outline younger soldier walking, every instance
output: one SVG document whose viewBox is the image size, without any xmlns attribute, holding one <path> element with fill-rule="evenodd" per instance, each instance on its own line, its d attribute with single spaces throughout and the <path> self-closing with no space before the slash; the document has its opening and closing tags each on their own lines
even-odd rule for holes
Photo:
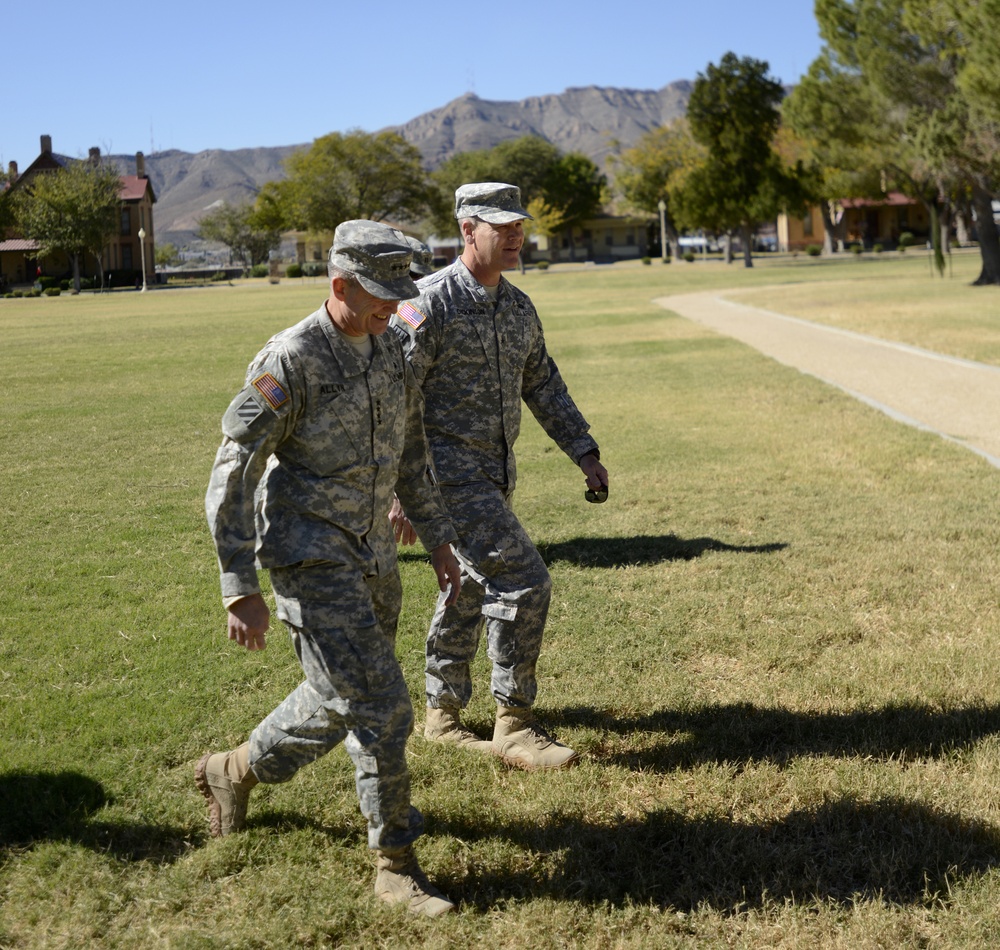
<svg viewBox="0 0 1000 950">
<path fill-rule="evenodd" d="M 529 297 L 502 277 L 502 271 L 516 267 L 524 240 L 523 221 L 531 216 L 521 206 L 519 188 L 502 182 L 466 183 L 456 191 L 456 215 L 465 244 L 461 258 L 419 282 L 420 297 L 402 305 L 393 321 L 425 397 L 425 427 L 441 494 L 460 537 L 456 545 L 464 583 L 456 603 L 440 597 L 430 625 L 426 646 L 427 738 L 501 756 L 508 764 L 529 770 L 565 768 L 578 760 L 577 752 L 556 741 L 535 718 L 536 672 L 551 595 L 551 579 L 543 560 L 511 507 L 516 481 L 514 445 L 519 433 L 522 399 L 560 449 L 583 471 L 589 500 L 607 499 L 608 475 L 585 418 L 572 400 L 554 361 L 548 354 L 539 317 Z M 480 738 L 462 724 L 460 714 L 472 696 L 471 668 L 484 624 L 492 667 L 491 692 L 498 705 L 492 742 Z M 408 503 L 400 495 L 391 512 L 397 540 L 412 542 Z"/>
</svg>

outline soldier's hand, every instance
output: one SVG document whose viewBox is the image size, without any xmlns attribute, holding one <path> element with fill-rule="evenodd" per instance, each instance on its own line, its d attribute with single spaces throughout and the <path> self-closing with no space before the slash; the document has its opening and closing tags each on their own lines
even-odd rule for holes
<svg viewBox="0 0 1000 950">
<path fill-rule="evenodd" d="M 270 619 L 269 609 L 261 594 L 257 593 L 240 599 L 228 607 L 228 637 L 249 650 L 264 650 L 266 645 L 265 634 L 269 627 Z"/>
<path fill-rule="evenodd" d="M 440 591 L 447 592 L 446 605 L 451 606 L 457 601 L 461 587 L 460 572 L 460 567 L 450 544 L 443 544 L 430 551 L 432 564 L 437 577 Z"/>
<path fill-rule="evenodd" d="M 416 533 L 410 521 L 406 516 L 397 497 L 395 496 L 388 516 L 393 528 L 396 542 L 406 545 L 413 545 L 417 539 Z"/>
<path fill-rule="evenodd" d="M 594 455 L 587 454 L 580 461 L 580 467 L 585 476 L 588 491 L 587 496 L 590 501 L 592 493 L 595 496 L 593 500 L 604 501 L 607 497 L 609 478 L 607 470 Z"/>
</svg>

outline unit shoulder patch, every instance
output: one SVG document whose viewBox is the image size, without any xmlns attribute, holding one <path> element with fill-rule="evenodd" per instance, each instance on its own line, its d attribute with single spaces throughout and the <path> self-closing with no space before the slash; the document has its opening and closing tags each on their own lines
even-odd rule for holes
<svg viewBox="0 0 1000 950">
<path fill-rule="evenodd" d="M 235 409 L 235 414 L 244 426 L 249 427 L 252 422 L 261 415 L 264 410 L 261 407 L 252 396 L 248 396 L 240 406 Z"/>
</svg>

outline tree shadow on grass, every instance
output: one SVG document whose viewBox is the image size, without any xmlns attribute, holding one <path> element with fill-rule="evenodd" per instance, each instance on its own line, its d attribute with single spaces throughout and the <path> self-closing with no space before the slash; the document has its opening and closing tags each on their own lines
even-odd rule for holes
<svg viewBox="0 0 1000 950">
<path fill-rule="evenodd" d="M 40 841 L 68 841 L 130 861 L 148 860 L 157 863 L 171 863 L 190 849 L 188 830 L 170 825 L 127 822 L 104 822 L 92 820 L 91 815 L 113 802 L 98 781 L 76 772 L 58 772 L 20 772 L 0 773 L 0 855 L 11 848 L 28 847 Z"/>
<path fill-rule="evenodd" d="M 755 545 L 734 545 L 709 537 L 685 539 L 670 534 L 655 536 L 645 535 L 628 537 L 594 538 L 581 537 L 559 542 L 538 542 L 537 547 L 547 566 L 562 561 L 584 567 L 613 568 L 656 564 L 663 562 L 695 559 L 709 552 L 726 552 L 752 554 L 766 554 L 778 552 L 786 548 L 788 543 L 778 542 Z M 429 557 L 421 548 L 398 551 L 400 562 L 428 561 Z"/>
<path fill-rule="evenodd" d="M 612 712 L 579 707 L 544 713 L 546 724 L 589 728 L 613 736 L 629 736 L 629 749 L 622 751 L 620 739 L 600 740 L 588 750 L 588 757 L 602 763 L 619 765 L 632 770 L 664 772 L 692 768 L 704 763 L 745 763 L 762 760 L 784 766 L 793 759 L 809 756 L 861 756 L 903 758 L 939 757 L 969 746 L 987 736 L 1000 733 L 1000 706 L 982 704 L 946 708 L 900 703 L 879 708 L 845 712 L 817 713 L 742 704 L 710 705 L 684 710 L 659 710 L 641 716 L 619 717 Z"/>
<path fill-rule="evenodd" d="M 1000 832 L 986 824 L 893 797 L 869 802 L 848 798 L 793 812 L 777 820 L 744 824 L 725 817 L 688 817 L 666 809 L 640 819 L 598 826 L 568 815 L 553 815 L 543 823 L 491 823 L 479 817 L 466 823 L 451 820 L 435 823 L 433 833 L 448 833 L 468 842 L 505 838 L 537 858 L 506 867 L 470 865 L 462 880 L 438 882 L 449 895 L 486 912 L 507 901 L 544 897 L 595 904 L 649 903 L 661 907 L 692 911 L 705 904 L 722 913 L 739 913 L 771 903 L 825 901 L 848 905 L 860 900 L 885 901 L 899 905 L 926 904 L 944 896 L 956 880 L 981 875 L 1000 864 Z"/>
</svg>

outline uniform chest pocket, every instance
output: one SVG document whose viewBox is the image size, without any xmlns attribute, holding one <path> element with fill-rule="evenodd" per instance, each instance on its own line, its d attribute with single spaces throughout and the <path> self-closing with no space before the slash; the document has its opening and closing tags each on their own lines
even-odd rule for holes
<svg viewBox="0 0 1000 950">
<path fill-rule="evenodd" d="M 337 393 L 320 395 L 300 420 L 296 430 L 295 451 L 297 461 L 318 475 L 327 476 L 353 465 L 366 453 L 370 454 L 370 441 L 372 410 L 365 390 L 349 389 Z"/>
<path fill-rule="evenodd" d="M 397 451 L 402 442 L 405 426 L 405 390 L 402 370 L 397 374 L 392 374 L 384 381 L 384 385 L 374 397 L 373 410 L 377 445 L 388 446 L 390 451 Z"/>
<path fill-rule="evenodd" d="M 531 343 L 531 326 L 525 316 L 519 315 L 515 312 L 507 312 L 501 321 L 498 317 L 497 325 L 501 365 L 509 372 L 520 373 L 526 362 Z"/>
</svg>

